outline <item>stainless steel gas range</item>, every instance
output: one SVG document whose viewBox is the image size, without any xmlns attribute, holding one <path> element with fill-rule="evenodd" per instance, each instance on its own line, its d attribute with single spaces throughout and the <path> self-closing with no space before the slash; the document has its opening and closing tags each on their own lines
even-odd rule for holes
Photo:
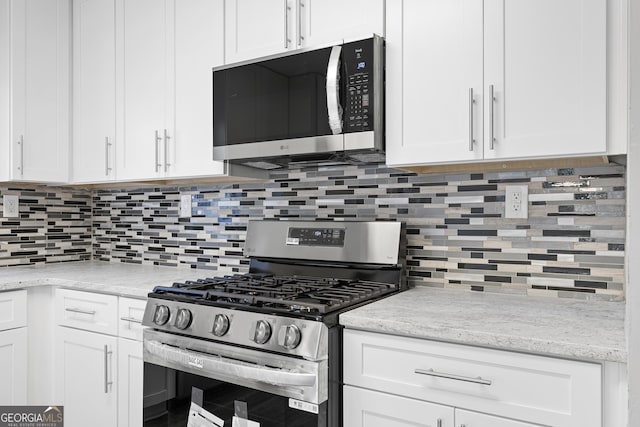
<svg viewBox="0 0 640 427">
<path fill-rule="evenodd" d="M 144 330 L 145 393 L 144 426 L 185 426 L 191 416 L 208 426 L 333 427 L 342 426 L 342 335 L 338 320 L 340 313 L 399 291 L 403 289 L 403 270 L 400 256 L 401 224 L 397 222 L 265 221 L 249 221 L 244 252 L 250 259 L 249 273 L 177 283 L 169 287 L 157 287 L 150 293 L 142 324 L 151 328 Z"/>
</svg>

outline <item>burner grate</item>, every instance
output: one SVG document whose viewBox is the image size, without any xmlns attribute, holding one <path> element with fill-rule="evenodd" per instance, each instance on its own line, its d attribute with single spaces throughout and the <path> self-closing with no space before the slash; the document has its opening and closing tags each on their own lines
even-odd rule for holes
<svg viewBox="0 0 640 427">
<path fill-rule="evenodd" d="M 175 283 L 170 287 L 156 287 L 153 292 L 157 294 L 163 294 L 169 297 L 173 295 L 184 298 L 220 305 L 256 307 L 276 312 L 324 314 L 357 304 L 393 291 L 397 288 L 391 284 L 371 281 L 301 276 L 279 276 L 268 274 L 247 273 Z"/>
</svg>

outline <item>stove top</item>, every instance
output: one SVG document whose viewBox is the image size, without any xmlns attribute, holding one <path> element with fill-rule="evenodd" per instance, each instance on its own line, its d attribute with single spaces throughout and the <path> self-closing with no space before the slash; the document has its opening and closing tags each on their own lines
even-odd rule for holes
<svg viewBox="0 0 640 427">
<path fill-rule="evenodd" d="M 373 281 L 322 277 L 294 276 L 283 276 L 260 273 L 247 273 L 176 283 L 171 287 L 156 287 L 151 296 L 158 298 L 212 305 L 220 307 L 245 308 L 271 313 L 308 314 L 321 315 L 341 310 L 395 291 L 397 287 L 393 284 Z"/>
<path fill-rule="evenodd" d="M 330 330 L 338 330 L 339 315 L 345 311 L 402 290 L 404 285 L 401 257 L 401 224 L 395 222 L 271 221 L 249 221 L 244 251 L 250 261 L 248 273 L 222 276 L 156 287 L 149 296 L 142 323 L 160 333 L 173 334 L 265 351 L 300 357 L 310 360 L 324 360 L 328 355 Z"/>
</svg>

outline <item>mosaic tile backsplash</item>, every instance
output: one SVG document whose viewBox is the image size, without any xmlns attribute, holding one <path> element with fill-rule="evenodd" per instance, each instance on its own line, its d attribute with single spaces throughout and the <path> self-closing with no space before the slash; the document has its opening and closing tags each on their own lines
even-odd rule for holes
<svg viewBox="0 0 640 427">
<path fill-rule="evenodd" d="M 32 265 L 56 262 L 87 260 L 92 258 L 92 221 L 92 205 L 91 192 L 49 187 L 26 187 L 0 186 L 0 267 L 23 265 Z M 3 218 L 2 194 L 19 195 L 19 218 Z"/>
<path fill-rule="evenodd" d="M 273 174 L 270 181 L 219 186 L 171 187 L 109 190 L 96 190 L 93 194 L 93 257 L 100 260 L 201 268 L 205 276 L 247 271 L 248 263 L 242 254 L 247 221 L 254 219 L 398 220 L 406 223 L 407 237 L 406 264 L 409 284 L 482 291 L 608 300 L 624 299 L 625 186 L 624 167 L 615 166 L 442 175 L 424 175 L 369 165 L 297 170 Z M 529 193 L 529 219 L 504 219 L 505 185 L 528 185 Z M 193 218 L 179 218 L 180 195 L 191 194 Z"/>
</svg>

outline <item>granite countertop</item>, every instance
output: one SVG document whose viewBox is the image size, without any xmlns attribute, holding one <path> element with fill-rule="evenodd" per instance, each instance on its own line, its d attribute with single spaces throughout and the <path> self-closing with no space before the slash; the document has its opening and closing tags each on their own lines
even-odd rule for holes
<svg viewBox="0 0 640 427">
<path fill-rule="evenodd" d="M 496 348 L 587 360 L 627 362 L 627 355 L 624 327 L 625 304 L 620 302 L 594 302 L 544 297 L 506 295 L 422 287 L 417 287 L 340 315 L 340 323 L 349 328 Z M 207 274 L 201 270 L 95 261 L 86 261 L 0 269 L 0 291 L 50 285 L 144 299 L 155 285 L 170 286 L 173 282 L 197 279 Z"/>
<path fill-rule="evenodd" d="M 624 324 L 625 302 L 597 302 L 544 297 L 495 294 L 425 287 L 417 287 L 350 311 L 340 316 L 340 323 L 346 327 L 384 333 L 510 350 L 585 360 L 627 362 L 627 357 Z"/>
<path fill-rule="evenodd" d="M 104 262 L 100 261 L 79 262 L 48 264 L 40 266 L 12 267 L 0 269 L 0 291 L 50 285 L 137 298 L 146 298 L 147 294 L 156 286 L 171 286 L 173 282 L 197 279 L 208 274 L 202 270 L 196 270 L 188 268 L 180 268 Z"/>
</svg>

